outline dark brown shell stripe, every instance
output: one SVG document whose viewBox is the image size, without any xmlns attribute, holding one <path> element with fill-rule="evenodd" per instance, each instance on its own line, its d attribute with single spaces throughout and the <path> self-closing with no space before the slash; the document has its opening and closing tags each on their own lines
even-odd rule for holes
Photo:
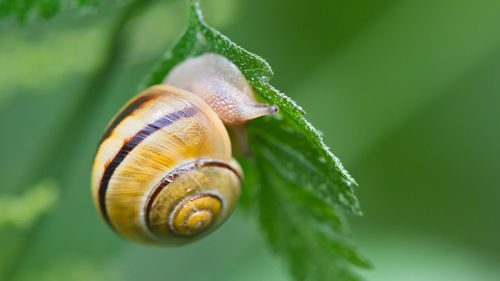
<svg viewBox="0 0 500 281">
<path fill-rule="evenodd" d="M 100 184 L 98 192 L 99 196 L 99 206 L 103 216 L 107 223 L 113 228 L 113 226 L 109 218 L 106 206 L 106 191 L 107 191 L 109 182 L 114 172 L 120 164 L 132 150 L 149 136 L 155 132 L 183 118 L 188 118 L 193 116 L 200 111 L 197 107 L 191 106 L 175 112 L 170 113 L 164 116 L 152 123 L 147 125 L 124 143 L 120 150 L 105 168 Z"/>
<path fill-rule="evenodd" d="M 120 124 L 122 120 L 129 116 L 135 111 L 143 107 L 147 103 L 152 100 L 156 99 L 157 97 L 161 96 L 161 92 L 152 92 L 140 96 L 131 102 L 119 114 L 112 122 L 107 128 L 102 137 L 100 143 L 101 143 L 108 138 L 116 127 Z"/>
<path fill-rule="evenodd" d="M 167 187 L 169 183 L 173 182 L 176 178 L 193 170 L 205 167 L 216 167 L 225 168 L 233 172 L 238 178 L 242 182 L 242 176 L 232 167 L 226 163 L 221 161 L 213 160 L 203 160 L 197 163 L 190 163 L 183 167 L 180 167 L 163 178 L 159 185 L 155 189 L 148 199 L 145 205 L 145 219 L 147 228 L 153 233 L 150 218 L 150 213 L 154 202 L 156 198 L 160 193 L 163 189 Z M 223 204 L 222 200 L 219 201 Z"/>
</svg>

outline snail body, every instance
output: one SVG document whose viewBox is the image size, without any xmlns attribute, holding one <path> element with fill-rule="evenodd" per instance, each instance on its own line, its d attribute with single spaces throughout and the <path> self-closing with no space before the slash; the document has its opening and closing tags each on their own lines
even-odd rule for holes
<svg viewBox="0 0 500 281">
<path fill-rule="evenodd" d="M 188 59 L 181 64 L 175 67 L 164 80 L 164 84 L 175 86 L 194 93 L 203 99 L 217 114 L 226 125 L 238 125 L 243 124 L 250 120 L 264 115 L 277 113 L 279 108 L 275 105 L 271 106 L 265 103 L 260 103 L 256 101 L 254 92 L 244 76 L 238 68 L 230 61 L 224 57 L 216 54 L 209 53 L 202 56 Z"/>
<path fill-rule="evenodd" d="M 241 190 L 243 174 L 239 165 L 232 157 L 230 138 L 224 125 L 240 125 L 255 117 L 276 112 L 277 108 L 257 102 L 244 91 L 252 90 L 247 82 L 248 89 L 241 87 L 241 71 L 229 61 L 220 55 L 207 54 L 189 59 L 177 66 L 164 81 L 170 85 L 155 85 L 134 98 L 123 107 L 108 126 L 103 136 L 94 161 L 92 172 L 92 194 L 98 209 L 108 225 L 121 235 L 134 240 L 150 243 L 177 245 L 192 242 L 216 229 L 231 213 L 236 206 Z M 227 65 L 221 72 L 220 64 Z"/>
</svg>

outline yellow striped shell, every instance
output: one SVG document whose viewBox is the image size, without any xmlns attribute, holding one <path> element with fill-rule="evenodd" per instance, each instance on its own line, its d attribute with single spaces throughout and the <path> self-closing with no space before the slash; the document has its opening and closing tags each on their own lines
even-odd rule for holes
<svg viewBox="0 0 500 281">
<path fill-rule="evenodd" d="M 104 133 L 93 164 L 91 184 L 93 197 L 99 211 L 108 225 L 121 235 L 136 241 L 175 245 L 191 242 L 213 231 L 227 218 L 236 206 L 241 190 L 242 172 L 240 166 L 232 157 L 230 140 L 222 120 L 228 125 L 243 124 L 250 119 L 277 111 L 277 107 L 259 103 L 247 93 L 251 86 L 241 84 L 244 77 L 232 63 L 223 57 L 215 54 L 207 54 L 196 58 L 190 59 L 173 69 L 171 73 L 177 73 L 177 78 L 170 79 L 171 84 L 183 86 L 194 92 L 189 92 L 170 85 L 153 86 L 134 98 L 119 111 Z M 192 82 L 186 82 L 186 74 Z"/>
</svg>

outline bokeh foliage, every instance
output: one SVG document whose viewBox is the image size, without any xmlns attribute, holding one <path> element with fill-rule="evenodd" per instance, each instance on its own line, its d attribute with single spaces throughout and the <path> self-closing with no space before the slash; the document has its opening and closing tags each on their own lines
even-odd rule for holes
<svg viewBox="0 0 500 281">
<path fill-rule="evenodd" d="M 28 0 L 30 1 L 22 0 L 0 0 L 0 19 L 2 20 L 6 19 L 10 20 L 14 20 L 18 22 L 23 22 L 30 18 L 43 18 L 47 19 L 52 17 L 63 9 L 72 9 L 81 12 L 90 9 L 96 8 L 103 0 L 70 0 L 66 1 L 60 0 Z"/>
<path fill-rule="evenodd" d="M 359 193 L 365 216 L 354 221 L 353 232 L 375 265 L 374 271 L 360 273 L 372 280 L 498 280 L 499 243 L 500 227 L 497 216 L 500 211 L 499 177 L 498 168 L 500 132 L 498 118 L 500 61 L 499 2 L 491 0 L 467 1 L 314 1 L 307 5 L 302 1 L 244 1 L 207 0 L 201 3 L 208 21 L 237 42 L 268 59 L 275 72 L 274 85 L 298 101 L 307 113 L 307 117 L 324 132 L 324 137 L 360 183 Z M 214 236 L 184 248 L 166 249 L 136 245 L 118 238 L 102 224 L 91 202 L 88 187 L 91 157 L 102 129 L 120 106 L 137 92 L 137 86 L 163 51 L 172 45 L 184 28 L 186 9 L 183 1 L 156 2 L 125 29 L 128 36 L 121 59 L 102 89 L 103 95 L 95 105 L 68 157 L 72 161 L 58 177 L 59 198 L 27 241 L 24 230 L 12 227 L 1 231 L 0 275 L 10 266 L 11 258 L 21 251 L 22 257 L 12 280 L 158 280 L 182 278 L 192 280 L 290 280 L 281 262 L 270 253 L 254 220 L 238 211 Z M 20 199 L 29 186 L 22 183 L 54 134 L 104 57 L 113 24 L 125 6 L 104 6 L 94 15 L 76 19 L 70 10 L 47 21 L 26 22 L 24 27 L 3 28 L 0 32 L 0 127 L 3 131 L 0 162 L 2 195 Z M 156 22 L 165 22 L 160 29 Z"/>
</svg>

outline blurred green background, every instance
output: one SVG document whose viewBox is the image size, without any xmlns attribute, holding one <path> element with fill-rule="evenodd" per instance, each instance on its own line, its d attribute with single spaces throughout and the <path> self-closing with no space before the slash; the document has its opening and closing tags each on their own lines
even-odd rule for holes
<svg viewBox="0 0 500 281">
<path fill-rule="evenodd" d="M 375 265 L 373 270 L 359 272 L 369 280 L 392 281 L 411 280 L 500 280 L 500 170 L 498 164 L 500 156 L 500 2 L 496 0 L 395 1 L 391 0 L 273 1 L 265 0 L 204 0 L 201 4 L 207 21 L 242 46 L 268 60 L 276 74 L 272 83 L 297 101 L 308 112 L 307 118 L 323 132 L 328 144 L 360 184 L 357 190 L 365 215 L 358 218 L 350 217 L 353 234 L 359 246 Z M 0 280 L 291 280 L 286 267 L 268 248 L 254 216 L 240 209 L 215 233 L 203 240 L 182 248 L 165 248 L 140 245 L 118 238 L 100 219 L 91 200 L 89 184 L 90 169 L 99 136 L 114 113 L 137 92 L 139 84 L 161 55 L 172 46 L 185 28 L 187 6 L 184 1 L 155 1 L 123 26 L 123 43 L 113 47 L 113 29 L 127 5 L 107 2 L 94 12 L 67 11 L 50 20 L 33 20 L 23 25 L 11 23 L 0 28 L 0 243 Z M 83 106 L 89 106 L 89 113 L 70 125 L 79 129 L 67 129 L 65 121 Z M 102 68 L 109 56 L 118 58 L 118 63 Z M 93 92 L 94 98 L 82 105 L 82 97 Z"/>
</svg>

